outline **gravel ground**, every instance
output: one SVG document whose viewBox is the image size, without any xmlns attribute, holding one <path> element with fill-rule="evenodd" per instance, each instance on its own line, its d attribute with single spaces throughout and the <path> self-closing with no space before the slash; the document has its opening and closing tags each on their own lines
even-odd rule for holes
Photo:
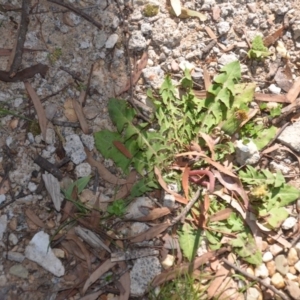
<svg viewBox="0 0 300 300">
<path fill-rule="evenodd" d="M 180 1 L 185 8 L 201 11 L 207 20 L 202 21 L 197 18 L 181 18 L 171 15 L 165 0 L 135 1 L 116 0 L 64 1 L 76 7 L 101 24 L 101 29 L 68 9 L 48 1 L 31 1 L 30 19 L 21 66 L 21 70 L 39 63 L 48 65 L 49 69 L 46 75 L 37 74 L 28 81 L 41 100 L 49 123 L 45 134 L 41 133 L 25 119 L 11 115 L 1 116 L 0 139 L 0 246 L 0 299 L 80 299 L 80 294 L 76 287 L 80 285 L 78 274 L 88 274 L 87 269 L 77 262 L 84 260 L 84 254 L 71 251 L 70 244 L 47 251 L 50 236 L 56 234 L 64 214 L 61 209 L 61 198 L 59 187 L 55 197 L 48 191 L 58 183 L 52 177 L 47 175 L 34 160 L 38 155 L 53 164 L 64 158 L 64 150 L 71 159 L 61 170 L 62 182 L 94 174 L 93 164 L 87 162 L 84 147 L 94 151 L 94 133 L 100 130 L 114 128 L 108 116 L 107 103 L 109 98 L 119 96 L 126 88 L 130 70 L 144 52 L 148 54 L 148 61 L 132 93 L 124 93 L 122 97 L 133 102 L 147 115 L 151 108 L 147 106 L 146 95 L 147 88 L 159 89 L 167 73 L 171 73 L 175 81 L 180 78 L 185 67 L 193 68 L 192 77 L 199 90 L 204 90 L 203 68 L 206 68 L 211 76 L 216 75 L 223 65 L 236 60 L 241 62 L 243 80 L 257 83 L 256 91 L 275 95 L 285 91 L 279 83 L 268 77 L 272 65 L 280 55 L 288 60 L 293 79 L 299 78 L 300 36 L 300 1 L 262 1 L 240 0 L 227 2 L 211 0 Z M 279 244 L 267 241 L 263 242 L 263 265 L 254 269 L 248 266 L 247 271 L 283 292 L 288 299 L 300 299 L 300 244 L 296 243 L 285 251 Z M 14 0 L 10 1 L 0 0 L 0 70 L 7 70 L 12 49 L 15 43 L 21 14 L 19 9 L 22 1 Z M 0 81 L 0 106 L 30 119 L 37 119 L 36 113 L 22 81 L 14 82 Z M 161 263 L 158 256 L 149 256 L 135 261 L 131 274 L 131 295 L 137 295 L 140 299 L 150 281 L 161 272 Z M 283 22 L 287 23 L 280 41 L 284 49 L 281 53 L 276 43 L 268 48 L 273 54 L 263 61 L 247 60 L 248 43 L 257 35 L 267 36 L 282 26 Z M 276 299 L 273 292 L 258 284 L 230 299 Z M 300 172 L 283 153 L 273 160 L 273 169 L 284 170 L 286 176 Z M 97 190 L 103 205 L 114 196 L 114 185 L 101 179 Z M 87 130 L 81 129 L 71 99 L 80 99 L 83 104 L 83 115 L 87 123 Z M 290 206 L 290 216 L 281 227 L 285 232 L 295 230 L 298 220 Z M 97 153 L 98 158 L 112 174 L 119 176 L 119 171 L 110 160 L 105 160 Z M 300 140 L 297 125 L 294 133 L 287 133 L 288 142 L 283 136 L 281 141 L 287 145 Z M 148 3 L 159 8 L 155 16 L 145 16 L 145 8 Z M 90 259 L 93 267 L 99 264 L 99 254 L 91 253 Z M 83 87 L 87 85 L 90 76 L 90 88 L 86 99 L 82 101 Z M 140 205 L 154 205 L 148 198 L 142 197 Z M 130 226 L 131 233 L 137 233 L 148 229 Z M 208 34 L 211 30 L 218 38 L 217 42 Z M 67 122 L 77 123 L 77 128 L 68 126 Z M 299 181 L 294 179 L 294 186 L 300 186 Z M 110 294 L 106 299 L 119 299 Z M 86 191 L 86 199 L 92 196 Z M 291 145 L 297 150 L 298 145 Z"/>
</svg>

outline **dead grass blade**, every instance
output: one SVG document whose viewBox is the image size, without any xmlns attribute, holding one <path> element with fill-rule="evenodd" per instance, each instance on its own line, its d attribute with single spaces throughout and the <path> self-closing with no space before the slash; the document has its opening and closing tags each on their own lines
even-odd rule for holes
<svg viewBox="0 0 300 300">
<path fill-rule="evenodd" d="M 46 140 L 46 134 L 48 121 L 43 107 L 41 102 L 38 96 L 35 91 L 27 80 L 26 82 L 25 80 L 24 84 L 27 91 L 34 105 L 35 109 L 37 113 L 39 124 L 42 134 L 44 141 Z"/>
<path fill-rule="evenodd" d="M 113 141 L 114 146 L 126 157 L 130 159 L 132 158 L 132 155 L 127 148 L 126 148 L 124 144 L 119 141 Z"/>
<path fill-rule="evenodd" d="M 76 243 L 82 252 L 84 256 L 87 263 L 88 271 L 91 272 L 91 264 L 90 255 L 83 242 L 74 234 L 72 234 L 68 233 L 65 238 L 68 240 L 71 240 Z"/>
<path fill-rule="evenodd" d="M 154 171 L 158 181 L 163 189 L 170 194 L 174 196 L 175 200 L 181 203 L 186 204 L 188 203 L 188 200 L 180 195 L 170 190 L 162 177 L 161 172 L 157 167 L 154 167 Z"/>
<path fill-rule="evenodd" d="M 297 98 L 299 94 L 300 90 L 300 77 L 298 77 L 294 82 L 292 86 L 286 95 L 286 97 L 288 101 L 288 102 L 293 103 Z"/>
<path fill-rule="evenodd" d="M 31 209 L 27 208 L 29 209 L 26 209 L 25 214 L 33 223 L 42 228 L 46 225 L 44 223 Z"/>
<path fill-rule="evenodd" d="M 151 284 L 152 287 L 156 287 L 179 276 L 186 274 L 192 269 L 192 270 L 196 270 L 201 266 L 206 263 L 211 259 L 220 255 L 228 251 L 229 251 L 229 249 L 225 247 L 215 251 L 208 252 L 199 257 L 195 258 L 194 262 L 192 263 L 185 263 L 180 266 L 179 266 L 172 270 L 164 272 L 155 277 Z"/>
<path fill-rule="evenodd" d="M 205 92 L 204 99 L 206 96 L 206 91 L 208 90 L 212 83 L 211 82 L 210 74 L 208 72 L 205 66 L 203 68 L 204 83 L 205 89 L 206 90 Z"/>
<path fill-rule="evenodd" d="M 190 168 L 187 166 L 186 165 L 183 171 L 182 178 L 182 185 L 186 200 L 187 199 L 189 198 L 189 176 Z"/>
<path fill-rule="evenodd" d="M 136 221 L 142 222 L 151 221 L 155 220 L 164 216 L 170 214 L 170 209 L 166 207 L 162 207 L 160 208 L 156 208 L 150 211 L 149 214 L 143 217 L 136 219 Z"/>
<path fill-rule="evenodd" d="M 208 34 L 211 39 L 217 40 L 217 36 L 215 34 L 212 30 L 212 29 L 207 26 L 205 28 L 206 33 Z M 226 50 L 226 46 L 220 43 L 218 43 L 218 45 L 222 50 Z"/>
<path fill-rule="evenodd" d="M 147 230 L 147 231 L 137 235 L 138 236 L 130 237 L 129 239 L 132 243 L 136 243 L 141 242 L 148 240 L 150 240 L 155 237 L 156 237 L 170 226 L 170 223 L 168 222 L 166 223 L 164 223 L 156 225 Z"/>
<path fill-rule="evenodd" d="M 230 176 L 227 176 L 215 170 L 212 170 L 215 176 L 224 187 L 231 191 L 235 191 L 243 200 L 246 208 L 250 207 L 249 206 L 249 199 L 248 195 L 244 189 L 242 184 L 239 178 L 236 177 L 234 178 Z"/>
<path fill-rule="evenodd" d="M 278 95 L 274 94 L 265 94 L 256 92 L 254 95 L 255 100 L 259 101 L 270 102 L 288 103 L 290 103 L 291 102 L 287 99 L 286 95 L 281 95 L 283 94 Z"/>
<path fill-rule="evenodd" d="M 118 93 L 119 95 L 129 90 L 132 83 L 133 86 L 137 81 L 138 81 L 143 69 L 146 67 L 148 60 L 148 56 L 147 52 L 144 52 L 142 56 L 136 66 L 133 72 L 132 73 L 132 80 L 128 79 L 126 86 Z"/>
<path fill-rule="evenodd" d="M 120 179 L 107 170 L 103 164 L 97 161 L 93 158 L 92 153 L 85 148 L 85 151 L 87 155 L 87 161 L 92 167 L 96 167 L 98 170 L 100 176 L 106 181 L 113 184 L 117 184 L 121 185 L 126 184 L 126 180 L 122 179 Z"/>
<path fill-rule="evenodd" d="M 137 172 L 134 170 L 132 170 L 126 179 L 126 183 L 124 184 L 118 192 L 113 198 L 113 200 L 115 200 L 123 198 L 129 195 L 132 188 L 136 181 Z"/>
<path fill-rule="evenodd" d="M 76 100 L 74 99 L 72 99 L 73 108 L 74 108 L 76 114 L 80 124 L 82 130 L 84 134 L 90 134 L 90 131 L 83 112 L 81 104 Z"/>
<path fill-rule="evenodd" d="M 114 262 L 111 262 L 110 259 L 108 259 L 98 267 L 90 276 L 85 283 L 82 290 L 82 294 L 84 295 L 89 287 L 95 282 L 104 274 L 112 268 L 118 263 Z"/>
<path fill-rule="evenodd" d="M 210 217 L 209 220 L 211 222 L 215 222 L 225 220 L 229 218 L 229 217 L 233 211 L 231 208 L 226 208 L 222 210 L 217 212 Z"/>
</svg>

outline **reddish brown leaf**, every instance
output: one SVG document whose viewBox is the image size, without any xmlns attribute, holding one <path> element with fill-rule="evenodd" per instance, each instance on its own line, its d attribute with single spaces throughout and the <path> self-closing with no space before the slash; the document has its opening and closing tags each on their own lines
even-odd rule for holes
<svg viewBox="0 0 300 300">
<path fill-rule="evenodd" d="M 209 194 L 205 194 L 204 198 L 204 202 L 201 202 L 200 211 L 199 221 L 198 226 L 201 228 L 205 228 L 207 223 L 207 214 L 210 204 L 210 199 L 208 195 Z"/>
<path fill-rule="evenodd" d="M 132 158 L 132 155 L 127 148 L 126 148 L 124 144 L 119 141 L 113 141 L 114 146 L 126 157 L 130 159 Z"/>
<path fill-rule="evenodd" d="M 125 291 L 121 291 L 120 289 L 120 293 L 119 300 L 128 300 L 130 295 L 130 282 L 131 284 L 130 275 L 128 271 L 127 272 L 123 274 L 119 280 L 124 290 Z M 118 265 L 120 266 L 121 270 L 125 270 L 127 266 L 128 265 L 124 262 L 119 262 Z"/>
<path fill-rule="evenodd" d="M 187 199 L 189 198 L 189 176 L 190 168 L 187 166 L 186 165 L 183 171 L 182 178 L 182 185 L 186 200 Z"/>
<path fill-rule="evenodd" d="M 72 99 L 73 108 L 74 108 L 76 114 L 80 124 L 82 130 L 84 134 L 89 134 L 90 132 L 88 125 L 83 112 L 81 104 L 76 100 L 74 99 Z M 84 93 L 86 92 L 81 92 Z"/>
<path fill-rule="evenodd" d="M 44 141 L 46 140 L 46 135 L 48 120 L 45 113 L 44 109 L 40 100 L 34 89 L 32 87 L 28 81 L 25 81 L 24 84 L 27 91 L 34 105 L 35 109 L 37 113 L 39 124 L 42 134 Z"/>
<path fill-rule="evenodd" d="M 228 251 L 230 249 L 225 248 L 221 248 L 221 249 L 214 251 L 208 252 L 199 257 L 195 258 L 195 260 L 191 263 L 185 263 L 180 266 L 175 268 L 172 270 L 164 272 L 155 277 L 151 284 L 152 288 L 153 287 L 159 286 L 165 282 L 166 282 L 178 277 L 178 276 L 183 275 L 188 273 L 190 269 L 195 270 L 199 268 L 201 266 L 206 263 L 211 259 L 220 255 Z"/>
<path fill-rule="evenodd" d="M 221 9 L 220 8 L 218 5 L 214 5 L 212 9 L 212 17 L 214 21 L 218 21 L 220 18 Z"/>
<path fill-rule="evenodd" d="M 170 224 L 168 223 L 162 223 L 152 227 L 145 232 L 143 232 L 136 236 L 128 238 L 130 239 L 132 243 L 136 243 L 145 241 L 146 240 L 150 240 L 155 237 L 156 237 L 170 226 Z"/>
<path fill-rule="evenodd" d="M 156 208 L 152 210 L 150 210 L 149 214 L 143 217 L 138 218 L 137 221 L 143 222 L 147 221 L 151 221 L 162 217 L 166 215 L 170 214 L 170 212 L 169 208 L 165 207 L 160 207 L 162 208 Z"/>
<path fill-rule="evenodd" d="M 133 85 L 138 81 L 143 69 L 145 68 L 148 62 L 148 56 L 147 52 L 144 52 L 137 65 L 132 73 L 132 86 Z M 120 94 L 129 90 L 129 89 L 131 85 L 131 81 L 129 78 L 126 85 L 119 93 Z"/>
<path fill-rule="evenodd" d="M 281 95 L 283 94 L 278 95 L 274 94 L 266 94 L 255 92 L 254 96 L 255 100 L 259 101 L 272 102 L 286 103 L 290 103 L 291 102 L 287 99 L 286 95 Z"/>
<path fill-rule="evenodd" d="M 225 268 L 221 265 L 219 265 L 219 267 L 216 273 L 215 278 L 211 281 L 207 290 L 208 295 L 208 299 L 212 299 L 215 295 L 217 295 L 222 291 L 219 288 L 226 278 L 229 272 L 229 270 Z M 219 300 L 219 297 L 218 298 Z"/>
<path fill-rule="evenodd" d="M 233 211 L 231 208 L 224 208 L 226 209 L 222 209 L 222 210 L 215 213 L 209 218 L 209 221 L 212 222 L 220 221 L 228 219 Z"/>
<path fill-rule="evenodd" d="M 225 188 L 229 189 L 228 190 L 237 192 L 239 196 L 243 199 L 246 208 L 250 207 L 249 206 L 249 199 L 248 195 L 244 189 L 242 184 L 239 178 L 236 177 L 234 178 L 230 176 L 226 176 L 225 174 L 221 174 L 221 173 L 215 170 L 211 171 L 213 172 L 215 176 Z"/>
<path fill-rule="evenodd" d="M 107 170 L 103 164 L 93 158 L 92 153 L 86 149 L 85 150 L 85 151 L 87 155 L 87 162 L 93 167 L 97 167 L 100 177 L 106 181 L 113 184 L 117 184 L 121 185 L 126 184 L 126 180 L 117 178 L 117 177 Z"/>
<path fill-rule="evenodd" d="M 28 208 L 27 210 L 26 208 L 25 214 L 33 223 L 42 228 L 43 228 L 45 224 L 44 223 L 33 211 Z"/>
<path fill-rule="evenodd" d="M 212 30 L 212 29 L 207 26 L 206 25 L 205 30 L 211 39 L 213 39 L 217 40 L 217 36 L 215 34 Z M 220 43 L 218 43 L 218 46 L 223 50 L 227 49 L 226 48 L 226 46 Z"/>
<path fill-rule="evenodd" d="M 294 82 L 292 86 L 286 95 L 286 97 L 288 101 L 288 102 L 293 103 L 297 98 L 299 94 L 300 90 L 300 77 L 298 77 Z"/>
<path fill-rule="evenodd" d="M 205 153 L 194 151 L 188 151 L 190 152 L 186 152 L 175 155 L 176 157 L 185 156 L 191 155 L 198 156 L 202 157 L 205 161 L 213 166 L 221 172 L 228 175 L 233 177 L 236 178 L 237 176 L 227 168 L 222 165 L 219 163 L 213 160 L 204 154 Z"/>
<path fill-rule="evenodd" d="M 120 198 L 125 198 L 130 192 L 132 188 L 136 181 L 137 172 L 134 170 L 132 170 L 126 179 L 126 183 L 124 184 L 118 192 L 113 198 L 113 200 L 122 199 Z"/>
<path fill-rule="evenodd" d="M 175 200 L 181 203 L 186 204 L 188 203 L 188 200 L 180 195 L 174 192 L 169 189 L 168 189 L 167 185 L 163 179 L 160 170 L 156 167 L 154 167 L 154 170 L 158 181 L 163 189 L 170 194 L 172 194 L 174 196 Z"/>
<path fill-rule="evenodd" d="M 95 282 L 104 274 L 112 268 L 118 263 L 114 262 L 111 262 L 110 259 L 108 259 L 98 267 L 90 276 L 85 283 L 83 288 L 82 293 L 84 295 L 89 287 Z"/>
<path fill-rule="evenodd" d="M 213 160 L 215 157 L 215 153 L 214 149 L 215 145 L 213 139 L 207 134 L 203 132 L 199 132 L 200 136 L 203 138 L 211 152 L 211 156 Z"/>
<path fill-rule="evenodd" d="M 276 30 L 276 31 L 265 38 L 264 39 L 263 41 L 265 46 L 268 47 L 275 43 L 283 34 L 284 30 L 284 28 L 282 25 L 280 28 Z"/>
<path fill-rule="evenodd" d="M 84 244 L 76 235 L 68 233 L 66 236 L 67 241 L 68 240 L 71 240 L 76 243 L 82 252 L 82 253 L 84 256 L 87 263 L 88 271 L 91 272 L 91 266 L 90 255 Z"/>
</svg>

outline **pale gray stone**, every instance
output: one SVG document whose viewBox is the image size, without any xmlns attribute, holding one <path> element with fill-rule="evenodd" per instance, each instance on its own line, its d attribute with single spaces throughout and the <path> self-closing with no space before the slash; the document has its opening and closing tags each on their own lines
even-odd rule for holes
<svg viewBox="0 0 300 300">
<path fill-rule="evenodd" d="M 157 257 L 144 257 L 137 259 L 134 263 L 134 265 L 130 273 L 131 287 L 130 285 L 131 293 L 132 295 L 137 296 L 142 296 L 146 291 L 149 285 L 155 276 L 156 276 L 161 273 L 161 265 Z"/>
<path fill-rule="evenodd" d="M 25 250 L 25 254 L 26 258 L 35 262 L 46 270 L 50 272 L 55 276 L 60 277 L 64 275 L 65 271 L 64 267 L 61 262 L 54 254 L 52 250 L 49 246 L 50 236 L 46 233 L 42 231 L 36 233 L 28 245 Z"/>
</svg>

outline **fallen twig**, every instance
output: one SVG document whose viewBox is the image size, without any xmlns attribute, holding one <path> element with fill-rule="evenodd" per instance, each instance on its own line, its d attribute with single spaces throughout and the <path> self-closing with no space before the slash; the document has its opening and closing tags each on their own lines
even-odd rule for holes
<svg viewBox="0 0 300 300">
<path fill-rule="evenodd" d="M 280 296 L 283 300 L 290 300 L 290 298 L 286 295 L 277 289 L 273 286 L 267 283 L 261 279 L 243 270 L 237 266 L 227 260 L 227 259 L 224 258 L 220 259 L 230 267 L 237 271 L 243 275 L 254 281 L 260 282 L 259 283 L 272 291 L 276 294 Z"/>
<path fill-rule="evenodd" d="M 15 50 L 14 58 L 12 63 L 10 67 L 9 75 L 10 77 L 14 77 L 16 75 L 17 71 L 21 64 L 22 58 L 23 49 L 26 37 L 27 30 L 28 30 L 29 19 L 28 15 L 29 15 L 30 4 L 30 0 L 23 0 L 22 3 L 22 10 L 21 19 L 20 23 L 19 28 Z"/>
<path fill-rule="evenodd" d="M 200 187 L 196 192 L 194 196 L 188 203 L 179 215 L 171 221 L 171 225 L 173 225 L 175 224 L 186 216 L 186 215 L 193 206 L 198 199 L 200 195 L 201 191 Z"/>
<path fill-rule="evenodd" d="M 64 1 L 54 0 L 48 0 L 46 1 L 51 2 L 64 7 L 68 9 L 76 14 L 80 16 L 91 23 L 97 27 L 97 28 L 102 29 L 102 25 L 98 22 L 96 21 L 90 16 L 84 12 L 79 9 L 74 7 L 73 5 L 62 2 Z"/>
</svg>

